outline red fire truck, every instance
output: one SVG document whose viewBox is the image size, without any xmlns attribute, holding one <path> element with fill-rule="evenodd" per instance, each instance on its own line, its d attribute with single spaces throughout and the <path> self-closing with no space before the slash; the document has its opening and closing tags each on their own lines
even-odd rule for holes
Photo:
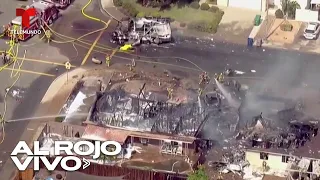
<svg viewBox="0 0 320 180">
<path fill-rule="evenodd" d="M 56 7 L 61 8 L 59 9 L 63 9 L 67 7 L 71 4 L 71 0 L 44 0 L 44 1 L 52 3 L 56 5 Z M 39 0 L 37 0 L 32 1 L 35 2 Z"/>
<path fill-rule="evenodd" d="M 10 37 L 13 37 L 18 40 L 22 40 L 23 41 L 28 39 L 42 30 L 42 26 L 44 26 L 44 22 L 45 23 L 49 25 L 53 23 L 59 16 L 59 11 L 57 7 L 52 3 L 47 2 L 43 1 L 37 1 L 39 2 L 35 2 L 29 6 L 26 7 L 26 9 L 33 8 L 37 9 L 36 10 L 36 16 L 34 16 L 30 17 L 30 26 L 27 28 L 22 28 L 21 24 L 22 22 L 22 18 L 21 16 L 17 17 L 11 21 L 12 22 L 5 27 L 6 31 L 6 35 Z"/>
</svg>

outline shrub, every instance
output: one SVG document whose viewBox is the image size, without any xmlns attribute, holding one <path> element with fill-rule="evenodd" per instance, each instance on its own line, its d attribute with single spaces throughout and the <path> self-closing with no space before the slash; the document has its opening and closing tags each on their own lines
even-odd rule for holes
<svg viewBox="0 0 320 180">
<path fill-rule="evenodd" d="M 284 23 L 280 25 L 280 29 L 283 31 L 292 31 L 293 27 L 293 25 L 289 23 Z"/>
<path fill-rule="evenodd" d="M 217 0 L 207 0 L 207 2 L 208 4 L 217 5 Z"/>
<path fill-rule="evenodd" d="M 220 12 L 215 13 L 212 20 L 210 21 L 206 21 L 204 20 L 191 22 L 188 26 L 189 29 L 198 31 L 203 32 L 212 33 L 216 33 L 220 22 L 224 13 L 223 11 L 218 11 Z"/>
<path fill-rule="evenodd" d="M 282 10 L 281 9 L 277 9 L 275 12 L 275 14 L 276 18 L 283 19 L 284 15 Z"/>
<path fill-rule="evenodd" d="M 200 8 L 199 2 L 195 1 L 193 2 L 189 5 L 191 8 L 198 9 Z"/>
<path fill-rule="evenodd" d="M 123 4 L 122 0 L 113 0 L 114 5 L 117 7 L 119 7 L 123 5 Z"/>
<path fill-rule="evenodd" d="M 153 8 L 156 8 L 161 6 L 161 3 L 157 1 L 151 1 L 149 5 L 150 6 Z"/>
<path fill-rule="evenodd" d="M 153 17 L 160 18 L 161 16 L 162 15 L 158 12 L 152 12 L 151 15 Z"/>
<path fill-rule="evenodd" d="M 205 10 L 206 11 L 210 9 L 210 6 L 206 3 L 202 3 L 200 7 L 201 10 Z"/>
<path fill-rule="evenodd" d="M 63 122 L 65 118 L 66 117 L 60 116 L 55 118 L 55 122 Z"/>
<path fill-rule="evenodd" d="M 146 14 L 144 12 L 140 12 L 135 16 L 139 18 L 146 17 Z"/>
<path fill-rule="evenodd" d="M 122 7 L 126 12 L 129 16 L 136 17 L 136 16 L 138 13 L 137 9 L 134 7 L 132 3 L 126 2 L 127 3 L 123 3 Z"/>
<path fill-rule="evenodd" d="M 221 10 L 217 7 L 215 6 L 211 6 L 213 7 L 210 7 L 209 11 L 215 13 L 220 11 Z"/>
<path fill-rule="evenodd" d="M 180 27 L 184 28 L 185 26 L 186 28 L 186 23 L 182 23 L 184 22 L 180 23 Z"/>
</svg>

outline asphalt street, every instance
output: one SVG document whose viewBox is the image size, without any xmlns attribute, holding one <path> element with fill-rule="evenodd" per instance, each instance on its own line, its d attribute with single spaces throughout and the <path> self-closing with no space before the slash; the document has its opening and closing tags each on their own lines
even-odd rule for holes
<svg viewBox="0 0 320 180">
<path fill-rule="evenodd" d="M 203 70 L 212 73 L 220 72 L 226 68 L 230 68 L 245 72 L 243 76 L 250 77 L 267 77 L 281 80 L 282 76 L 287 75 L 299 82 L 307 80 L 311 82 L 319 76 L 317 67 L 320 67 L 320 62 L 318 59 L 318 55 L 287 51 L 282 51 L 275 49 L 249 48 L 245 46 L 219 42 L 210 39 L 204 40 L 193 38 L 187 38 L 177 35 L 174 36 L 175 42 L 159 46 L 142 46 L 140 53 L 116 53 L 112 58 L 112 63 L 130 63 L 131 59 L 142 60 L 138 65 L 142 63 L 146 64 L 153 63 L 169 63 L 180 67 L 184 72 L 193 71 L 189 69 L 182 68 L 187 67 L 197 70 Z M 26 57 L 39 60 L 40 61 L 26 61 L 22 69 L 31 71 L 35 73 L 23 73 L 17 85 L 28 88 L 28 93 L 25 99 L 21 102 L 17 102 L 13 100 L 8 100 L 8 110 L 7 119 L 17 119 L 21 118 L 32 117 L 50 83 L 53 81 L 56 76 L 64 72 L 64 67 L 58 66 L 58 71 L 54 64 L 46 63 L 43 61 L 50 62 L 63 63 L 69 60 L 72 65 L 80 66 L 83 61 L 85 56 L 88 55 L 88 59 L 85 63 L 86 66 L 94 66 L 90 59 L 93 57 L 103 60 L 107 54 L 111 54 L 112 50 L 118 46 L 110 43 L 110 35 L 117 23 L 112 21 L 108 28 L 103 33 L 100 39 L 98 38 L 99 32 L 84 37 L 82 42 L 76 41 L 70 43 L 70 37 L 77 38 L 92 31 L 103 28 L 104 25 L 100 22 L 91 20 L 84 17 L 81 13 L 82 6 L 86 4 L 86 0 L 77 0 L 66 10 L 62 12 L 62 17 L 57 20 L 52 27 L 56 33 L 61 34 L 53 36 L 55 41 L 49 45 L 40 41 L 38 37 L 22 43 L 21 53 L 25 49 L 29 50 Z M 0 146 L 0 161 L 5 162 L 13 148 L 16 144 L 28 122 L 19 122 L 6 125 L 6 137 L 4 142 Z M 7 11 L 2 5 L 0 17 L 0 23 L 5 24 L 15 16 L 11 11 L 19 4 L 14 1 L 5 1 L 8 5 Z M 108 22 L 109 17 L 102 13 L 96 0 L 94 4 L 89 6 L 85 13 Z M 1 76 L 0 81 L 2 89 L 11 85 L 13 81 L 10 77 L 10 71 L 6 70 L 0 72 Z M 3 49 L 8 48 L 4 40 L 1 40 L 0 47 Z M 87 53 L 94 41 L 97 41 L 97 45 L 93 48 L 92 52 Z"/>
</svg>

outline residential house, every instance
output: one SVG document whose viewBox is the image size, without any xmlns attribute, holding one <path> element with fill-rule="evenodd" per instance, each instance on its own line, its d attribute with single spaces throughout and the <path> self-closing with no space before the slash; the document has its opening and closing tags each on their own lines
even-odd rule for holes
<svg viewBox="0 0 320 180">
<path fill-rule="evenodd" d="M 288 141 L 284 140 L 280 144 L 273 144 L 267 141 L 263 142 L 260 138 L 258 141 L 253 141 L 252 147 L 246 149 L 245 156 L 246 154 L 246 159 L 250 164 L 250 165 L 256 169 L 260 169 L 264 171 L 269 171 L 284 173 L 289 176 L 294 177 L 302 177 L 306 176 L 315 178 L 320 176 L 320 136 L 317 136 L 317 130 L 316 128 L 310 140 L 304 141 L 298 144 L 297 141 Z"/>
<path fill-rule="evenodd" d="M 295 0 L 300 6 L 301 8 L 296 10 L 295 20 L 305 22 L 318 22 L 319 20 L 319 14 L 320 4 L 320 0 Z M 282 0 L 273 0 L 272 4 L 278 9 L 282 9 Z"/>
<path fill-rule="evenodd" d="M 233 7 L 247 9 L 259 11 L 265 11 L 266 9 L 266 4 L 267 0 L 233 0 L 217 0 L 217 5 L 222 6 Z"/>
</svg>

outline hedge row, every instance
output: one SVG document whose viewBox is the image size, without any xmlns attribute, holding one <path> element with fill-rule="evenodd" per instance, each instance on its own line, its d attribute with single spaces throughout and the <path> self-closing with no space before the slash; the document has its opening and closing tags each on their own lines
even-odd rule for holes
<svg viewBox="0 0 320 180">
<path fill-rule="evenodd" d="M 144 17 L 148 17 L 149 16 L 159 18 L 161 17 L 161 14 L 158 12 L 147 13 L 143 12 L 140 12 L 135 16 L 139 18 Z"/>
<path fill-rule="evenodd" d="M 115 5 L 115 6 L 120 7 L 124 10 L 125 14 L 126 14 L 132 17 L 144 17 L 148 16 L 157 17 L 161 17 L 161 14 L 159 12 L 155 12 L 151 13 L 140 12 L 135 8 L 133 3 L 128 2 L 124 2 L 123 4 L 122 0 L 113 0 L 113 1 Z"/>
<path fill-rule="evenodd" d="M 213 13 L 213 17 L 211 21 L 199 20 L 201 21 L 195 21 L 188 24 L 188 28 L 192 30 L 201 31 L 199 32 L 216 33 L 218 28 L 218 27 L 223 15 L 224 15 L 224 12 L 217 7 L 215 6 L 210 7 L 207 3 L 202 3 L 200 7 L 201 10 L 205 10 L 209 11 Z M 196 1 L 194 1 L 194 2 L 190 4 L 190 7 L 197 9 L 195 3 L 200 4 Z"/>
<path fill-rule="evenodd" d="M 210 7 L 207 3 L 202 3 L 201 6 L 200 6 L 198 1 L 193 1 L 189 6 L 195 9 L 199 9 L 212 12 L 213 16 L 211 21 L 207 21 L 203 20 L 197 21 L 192 22 L 187 25 L 188 29 L 194 30 L 202 32 L 212 33 L 216 33 L 217 31 L 218 26 L 224 14 L 224 12 L 217 7 L 215 6 Z M 122 0 L 113 0 L 115 6 L 120 7 L 124 10 L 126 14 L 132 17 L 144 17 L 148 16 L 157 17 L 161 17 L 161 14 L 158 12 L 148 13 L 142 12 L 138 12 L 133 3 L 127 2 L 122 3 Z M 186 26 L 185 22 L 180 24 L 181 28 Z"/>
</svg>

